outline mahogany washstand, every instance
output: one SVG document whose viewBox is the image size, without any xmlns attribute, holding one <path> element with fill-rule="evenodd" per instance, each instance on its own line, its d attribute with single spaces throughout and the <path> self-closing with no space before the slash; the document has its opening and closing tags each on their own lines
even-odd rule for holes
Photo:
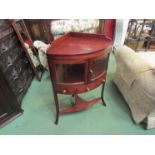
<svg viewBox="0 0 155 155">
<path fill-rule="evenodd" d="M 104 86 L 106 75 L 107 66 L 109 54 L 109 48 L 111 47 L 112 43 L 111 39 L 110 39 L 104 35 L 92 34 L 71 32 L 64 35 L 58 39 L 52 42 L 51 46 L 48 50 L 47 55 L 52 83 L 56 109 L 56 119 L 55 123 L 58 124 L 59 114 L 75 112 L 83 110 L 87 108 L 101 100 L 105 106 L 103 96 Z M 59 107 L 58 94 L 69 94 L 75 97 L 75 102 L 70 108 L 64 109 L 60 109 Z M 87 92 L 97 87 L 102 84 L 101 97 L 94 99 L 90 101 L 86 101 L 78 96 L 77 94 Z"/>
</svg>

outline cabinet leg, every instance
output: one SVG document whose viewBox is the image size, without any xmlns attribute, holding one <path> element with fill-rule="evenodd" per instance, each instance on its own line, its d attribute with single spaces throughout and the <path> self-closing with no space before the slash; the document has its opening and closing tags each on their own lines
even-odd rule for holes
<svg viewBox="0 0 155 155">
<path fill-rule="evenodd" d="M 56 111 L 56 115 L 55 124 L 58 124 L 59 118 L 59 108 L 58 95 L 56 94 L 54 94 L 55 101 Z"/>
<path fill-rule="evenodd" d="M 75 104 L 75 94 L 72 94 L 72 100 L 71 103 L 73 107 Z"/>
<path fill-rule="evenodd" d="M 104 81 L 102 85 L 101 96 L 102 103 L 105 107 L 106 105 L 106 104 L 104 100 L 104 87 L 105 83 Z"/>
</svg>

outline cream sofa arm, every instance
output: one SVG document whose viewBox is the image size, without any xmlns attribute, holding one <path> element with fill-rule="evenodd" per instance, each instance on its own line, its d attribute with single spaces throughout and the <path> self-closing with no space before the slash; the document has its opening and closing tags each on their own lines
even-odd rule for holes
<svg viewBox="0 0 155 155">
<path fill-rule="evenodd" d="M 151 65 L 130 48 L 124 45 L 125 46 L 120 46 L 116 48 L 114 52 L 117 66 L 116 72 L 118 72 L 119 70 L 120 75 L 129 86 L 131 85 L 133 81 L 137 78 L 138 74 L 140 74 L 146 71 L 151 70 L 153 69 Z"/>
</svg>

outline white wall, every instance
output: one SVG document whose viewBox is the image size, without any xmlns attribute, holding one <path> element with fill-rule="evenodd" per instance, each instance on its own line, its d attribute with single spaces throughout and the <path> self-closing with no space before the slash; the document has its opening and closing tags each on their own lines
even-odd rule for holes
<svg viewBox="0 0 155 155">
<path fill-rule="evenodd" d="M 124 43 L 127 30 L 129 21 L 129 19 L 116 19 L 116 26 L 115 33 L 114 46 L 117 46 L 125 44 Z"/>
</svg>

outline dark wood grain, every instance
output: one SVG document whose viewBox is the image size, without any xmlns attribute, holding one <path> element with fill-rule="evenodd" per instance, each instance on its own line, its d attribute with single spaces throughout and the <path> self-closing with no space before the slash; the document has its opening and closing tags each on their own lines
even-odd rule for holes
<svg viewBox="0 0 155 155">
<path fill-rule="evenodd" d="M 20 105 L 13 92 L 10 88 L 8 83 L 4 76 L 3 75 L 2 71 L 0 69 L 0 106 L 1 112 L 2 110 L 4 114 L 6 114 L 5 116 L 0 118 L 0 126 L 4 124 L 4 123 L 10 119 L 15 116 L 15 112 L 17 114 L 22 113 L 23 110 L 20 107 Z M 1 115 L 3 115 L 2 112 Z"/>
</svg>

